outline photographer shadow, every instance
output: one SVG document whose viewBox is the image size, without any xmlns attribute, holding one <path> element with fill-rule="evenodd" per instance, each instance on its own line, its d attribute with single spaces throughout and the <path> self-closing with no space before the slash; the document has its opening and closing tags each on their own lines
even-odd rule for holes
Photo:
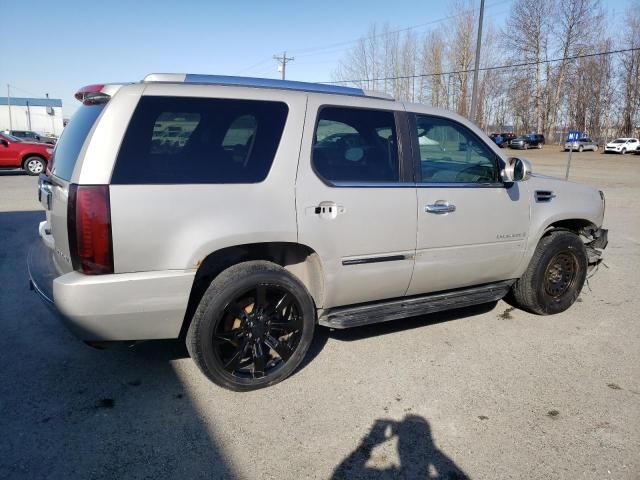
<svg viewBox="0 0 640 480">
<path fill-rule="evenodd" d="M 363 437 L 358 447 L 337 466 L 331 480 L 356 479 L 429 479 L 460 480 L 469 478 L 460 467 L 434 444 L 429 423 L 426 419 L 416 415 L 408 415 L 400 422 L 382 419 L 376 421 L 367 435 Z M 380 462 L 372 453 L 374 448 L 393 439 L 397 436 L 398 456 L 401 465 L 384 466 L 375 464 Z"/>
</svg>

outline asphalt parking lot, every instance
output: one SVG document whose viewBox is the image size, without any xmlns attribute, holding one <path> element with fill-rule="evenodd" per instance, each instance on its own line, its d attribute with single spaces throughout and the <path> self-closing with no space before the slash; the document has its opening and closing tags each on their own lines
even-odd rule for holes
<svg viewBox="0 0 640 480">
<path fill-rule="evenodd" d="M 604 265 L 569 312 L 540 318 L 499 303 L 341 332 L 320 328 L 304 368 L 277 386 L 244 395 L 223 390 L 204 379 L 178 342 L 153 342 L 101 351 L 85 346 L 64 329 L 29 289 L 25 260 L 28 245 L 37 240 L 37 224 L 44 215 L 35 198 L 36 178 L 13 172 L 0 172 L 0 437 L 0 478 L 258 478 L 262 479 L 347 478 L 616 479 L 640 479 L 640 215 L 640 156 L 617 156 L 574 152 L 571 179 L 603 188 L 607 202 L 605 225 L 611 232 Z M 530 159 L 536 172 L 563 177 L 566 155 L 551 145 L 540 151 L 514 152 Z"/>
</svg>

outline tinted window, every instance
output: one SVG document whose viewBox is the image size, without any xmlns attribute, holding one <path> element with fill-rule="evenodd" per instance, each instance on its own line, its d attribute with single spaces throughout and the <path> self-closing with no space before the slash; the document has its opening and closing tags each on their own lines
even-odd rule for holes
<svg viewBox="0 0 640 480">
<path fill-rule="evenodd" d="M 78 157 L 85 141 L 96 120 L 102 111 L 105 104 L 97 105 L 83 105 L 78 109 L 64 129 L 62 134 L 56 145 L 53 156 L 53 167 L 52 174 L 65 180 L 70 180 L 74 168 Z"/>
<path fill-rule="evenodd" d="M 426 116 L 416 116 L 417 133 L 420 156 L 420 181 L 432 183 L 487 183 L 496 182 L 498 178 L 498 172 L 495 153 L 474 134 L 464 126 L 443 118 Z"/>
<path fill-rule="evenodd" d="M 273 162 L 285 124 L 288 110 L 286 104 L 278 102 L 243 100 L 145 96 L 141 99 L 133 115 L 123 141 L 112 177 L 113 184 L 240 183 L 256 183 L 265 179 Z"/>
<path fill-rule="evenodd" d="M 335 182 L 348 181 L 371 182 L 398 182 L 399 176 L 397 138 L 393 111 L 389 112 L 350 108 L 326 107 L 320 111 L 314 138 L 313 153 L 313 164 L 316 171 L 322 178 Z"/>
</svg>

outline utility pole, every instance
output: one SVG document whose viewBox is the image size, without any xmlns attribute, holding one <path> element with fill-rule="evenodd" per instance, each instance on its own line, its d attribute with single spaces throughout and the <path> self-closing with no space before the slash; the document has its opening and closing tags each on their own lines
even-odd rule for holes
<svg viewBox="0 0 640 480">
<path fill-rule="evenodd" d="M 279 71 L 280 69 L 282 75 L 281 76 L 282 80 L 285 80 L 286 68 L 286 64 L 289 62 L 294 60 L 294 57 L 287 57 L 286 55 L 286 51 L 284 51 L 282 56 L 280 56 L 274 55 L 273 57 L 279 64 Z"/>
<path fill-rule="evenodd" d="M 32 128 L 31 125 L 31 117 L 29 101 L 27 99 L 26 103 L 27 111 L 28 129 L 29 130 L 33 129 Z"/>
<path fill-rule="evenodd" d="M 470 112 L 470 120 L 474 123 L 476 114 L 477 102 L 478 74 L 479 72 L 480 55 L 482 32 L 483 19 L 484 9 L 484 0 L 480 0 L 480 6 L 478 30 L 476 49 L 475 56 L 475 66 L 473 79 L 472 96 Z"/>
<path fill-rule="evenodd" d="M 12 124 L 11 105 L 10 85 L 11 84 L 7 84 L 7 100 L 9 116 L 9 130 L 12 130 Z"/>
</svg>

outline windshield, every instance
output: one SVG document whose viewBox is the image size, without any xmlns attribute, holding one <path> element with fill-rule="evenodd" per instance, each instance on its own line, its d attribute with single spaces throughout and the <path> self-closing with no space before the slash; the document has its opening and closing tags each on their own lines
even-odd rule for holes
<svg viewBox="0 0 640 480">
<path fill-rule="evenodd" d="M 14 142 L 22 142 L 22 140 L 12 135 L 6 133 L 2 133 L 0 136 L 4 137 L 6 140 Z"/>
<path fill-rule="evenodd" d="M 78 157 L 81 151 L 85 141 L 96 120 L 102 111 L 105 104 L 99 104 L 95 105 L 84 105 L 79 108 L 63 131 L 54 151 L 52 162 L 53 166 L 52 174 L 65 180 L 70 180 Z"/>
<path fill-rule="evenodd" d="M 613 143 L 624 143 L 627 141 L 623 139 L 617 139 L 612 142 Z"/>
</svg>

